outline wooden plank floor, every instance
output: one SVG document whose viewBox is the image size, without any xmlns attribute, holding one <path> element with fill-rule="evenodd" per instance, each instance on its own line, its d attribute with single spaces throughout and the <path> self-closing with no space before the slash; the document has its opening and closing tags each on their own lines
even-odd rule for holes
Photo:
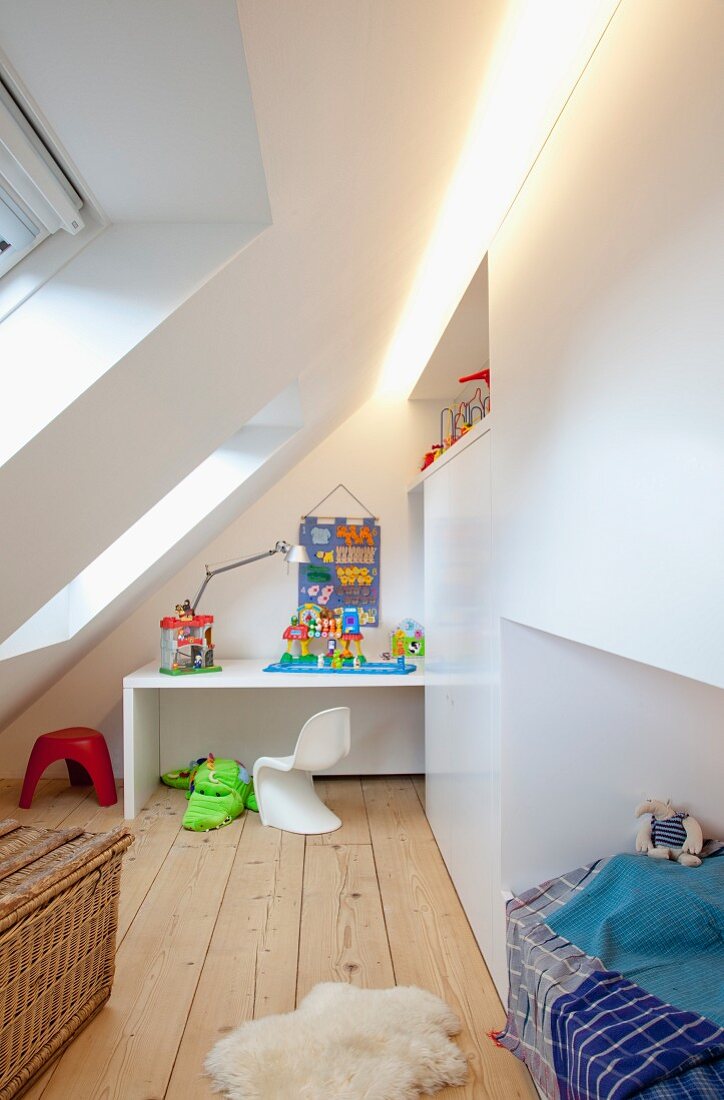
<svg viewBox="0 0 724 1100">
<path fill-rule="evenodd" d="M 214 834 L 191 834 L 180 827 L 185 804 L 183 793 L 160 787 L 133 824 L 136 841 L 125 857 L 122 880 L 116 982 L 110 1003 L 26 1096 L 31 1100 L 208 1100 L 214 1095 L 202 1072 L 203 1059 L 216 1040 L 241 1022 L 292 1009 L 318 981 L 346 981 L 368 988 L 412 983 L 432 990 L 453 1006 L 464 1022 L 460 1041 L 471 1070 L 468 1085 L 436 1094 L 443 1100 L 534 1100 L 536 1094 L 524 1066 L 485 1037 L 490 1029 L 502 1025 L 504 1013 L 423 813 L 424 785 L 417 777 L 317 780 L 321 795 L 343 819 L 343 827 L 332 835 L 306 838 L 262 827 L 255 813 Z M 92 793 L 52 779 L 40 783 L 31 811 L 18 810 L 19 782 L 0 780 L 0 818 L 9 816 L 51 828 L 76 824 L 98 832 L 121 820 L 121 806 L 100 810 Z"/>
</svg>

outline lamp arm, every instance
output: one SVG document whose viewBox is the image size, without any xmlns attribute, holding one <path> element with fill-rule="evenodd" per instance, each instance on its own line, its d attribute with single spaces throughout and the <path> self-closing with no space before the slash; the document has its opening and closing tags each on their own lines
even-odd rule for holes
<svg viewBox="0 0 724 1100">
<path fill-rule="evenodd" d="M 278 541 L 274 548 L 249 557 L 232 562 L 213 569 L 207 565 L 205 566 L 206 574 L 201 586 L 192 602 L 192 613 L 196 613 L 197 606 L 211 578 L 216 575 L 223 573 L 254 562 L 281 552 L 286 553 L 289 549 L 289 544 L 283 541 Z"/>
</svg>

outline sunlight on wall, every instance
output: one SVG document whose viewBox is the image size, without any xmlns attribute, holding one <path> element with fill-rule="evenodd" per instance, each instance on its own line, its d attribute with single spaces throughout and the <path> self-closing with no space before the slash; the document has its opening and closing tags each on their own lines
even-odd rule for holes
<svg viewBox="0 0 724 1100">
<path fill-rule="evenodd" d="M 69 639 L 75 635 L 226 499 L 298 430 L 302 423 L 298 388 L 295 382 L 178 484 L 15 632 L 0 645 L 0 661 Z"/>
<path fill-rule="evenodd" d="M 240 225 L 189 225 L 116 225 L 108 227 L 60 271 L 0 323 L 0 368 L 4 369 L 3 430 L 0 440 L 0 466 L 6 462 L 149 334 L 217 270 L 262 231 L 264 227 Z"/>
<path fill-rule="evenodd" d="M 516 0 L 504 25 L 489 75 L 482 90 L 471 130 L 403 314 L 384 361 L 378 389 L 380 396 L 407 397 L 425 366 L 566 101 L 621 0 Z"/>
</svg>

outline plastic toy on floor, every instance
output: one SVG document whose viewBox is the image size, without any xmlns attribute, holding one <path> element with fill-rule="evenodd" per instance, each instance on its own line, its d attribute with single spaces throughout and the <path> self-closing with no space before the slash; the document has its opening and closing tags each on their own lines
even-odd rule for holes
<svg viewBox="0 0 724 1100">
<path fill-rule="evenodd" d="M 258 808 L 251 778 L 243 764 L 236 760 L 215 757 L 212 753 L 191 763 L 187 769 L 180 769 L 166 773 L 161 778 L 165 785 L 188 791 L 189 804 L 183 818 L 183 827 L 191 831 L 209 831 L 223 827 L 241 815 L 246 808 L 258 813 Z"/>
</svg>

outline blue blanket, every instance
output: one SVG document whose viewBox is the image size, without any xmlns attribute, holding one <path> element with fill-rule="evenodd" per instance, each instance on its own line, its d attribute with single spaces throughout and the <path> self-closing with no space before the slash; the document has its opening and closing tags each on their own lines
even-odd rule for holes
<svg viewBox="0 0 724 1100">
<path fill-rule="evenodd" d="M 625 854 L 609 859 L 585 891 L 573 898 L 547 921 L 550 928 L 558 935 L 577 946 L 588 955 L 600 958 L 607 970 L 621 973 L 667 1004 L 707 1017 L 724 1028 L 724 861 L 720 851 L 696 868 Z"/>
<path fill-rule="evenodd" d="M 708 1016 L 654 994 L 646 984 L 650 971 L 658 975 L 661 962 L 669 992 L 673 986 L 696 999 L 700 995 L 686 976 L 676 973 L 676 944 L 701 945 L 713 971 L 720 963 L 723 861 L 720 857 L 695 869 L 655 862 L 644 857 L 612 857 L 543 884 L 508 903 L 509 1010 L 507 1024 L 497 1041 L 525 1061 L 544 1095 L 555 1100 L 615 1100 L 636 1097 L 642 1100 L 714 1100 L 724 1098 L 724 1030 L 713 1018 L 721 1013 L 720 973 L 703 975 Z M 635 980 L 625 969 L 632 959 L 638 970 Z M 712 857 L 721 846 L 710 842 L 706 853 Z M 588 937 L 586 948 L 578 941 Z"/>
</svg>

